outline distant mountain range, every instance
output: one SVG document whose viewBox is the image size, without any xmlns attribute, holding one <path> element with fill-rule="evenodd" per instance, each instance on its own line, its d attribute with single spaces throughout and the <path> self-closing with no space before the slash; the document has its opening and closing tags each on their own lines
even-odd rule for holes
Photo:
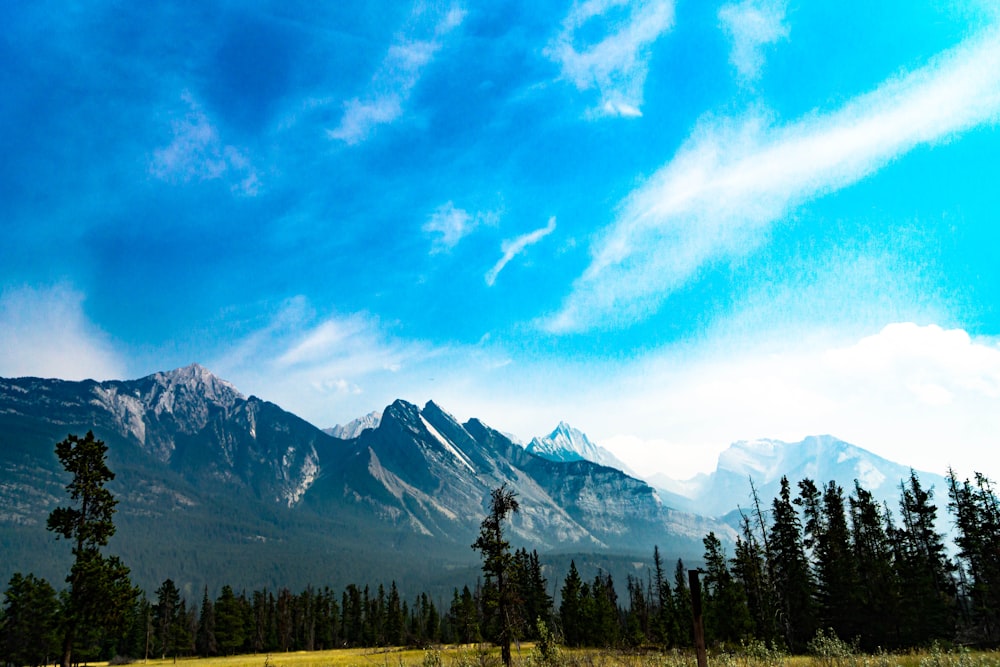
<svg viewBox="0 0 1000 667">
<path fill-rule="evenodd" d="M 655 544 L 667 558 L 699 559 L 703 538 L 711 530 L 727 541 L 735 537 L 734 509 L 749 507 L 751 477 L 765 506 L 776 494 L 780 477 L 835 480 L 850 492 L 854 478 L 894 507 L 909 469 L 829 436 L 811 437 L 799 443 L 759 440 L 735 443 L 720 456 L 716 471 L 684 481 L 658 477 L 642 482 L 611 454 L 566 423 L 524 445 L 476 419 L 461 423 L 432 401 L 422 408 L 401 400 L 350 423 L 323 431 L 269 402 L 243 393 L 202 367 L 195 365 L 130 381 L 76 382 L 30 378 L 0 380 L 0 584 L 16 571 L 32 572 L 58 583 L 66 572 L 70 550 L 45 530 L 46 516 L 65 499 L 66 477 L 54 454 L 54 444 L 69 434 L 91 431 L 109 444 L 109 464 L 117 476 L 110 487 L 121 501 L 116 519 L 119 530 L 111 545 L 132 567 L 136 580 L 148 591 L 170 576 L 190 594 L 225 583 L 248 588 L 397 580 L 450 591 L 458 576 L 475 581 L 477 556 L 470 550 L 491 489 L 506 483 L 518 492 L 521 510 L 510 525 L 513 543 L 548 555 L 587 554 L 626 566 L 649 558 Z M 935 486 L 941 505 L 946 500 L 941 476 L 919 473 L 926 486 Z"/>
<path fill-rule="evenodd" d="M 151 591 L 168 576 L 196 593 L 202 585 L 248 587 L 400 580 L 454 586 L 454 570 L 473 572 L 477 556 L 470 550 L 491 489 L 505 483 L 517 490 L 522 508 L 511 527 L 513 543 L 547 553 L 584 553 L 649 557 L 655 543 L 665 553 L 692 558 L 701 553 L 701 538 L 710 530 L 731 536 L 727 525 L 665 506 L 651 486 L 616 469 L 584 460 L 556 462 L 538 456 L 476 419 L 461 424 L 432 401 L 422 408 L 398 400 L 378 414 L 336 431 L 347 439 L 328 434 L 271 403 L 242 393 L 198 365 L 130 381 L 78 382 L 32 378 L 0 379 L 0 572 L 3 582 L 15 571 L 30 571 L 58 582 L 66 571 L 69 549 L 44 530 L 47 513 L 65 500 L 65 477 L 52 450 L 67 434 L 91 431 L 109 444 L 109 465 L 118 475 L 110 487 L 121 501 L 116 519 L 119 530 L 111 545 L 131 566 L 138 582 Z"/>
<path fill-rule="evenodd" d="M 763 439 L 736 442 L 720 454 L 715 471 L 685 480 L 675 480 L 663 475 L 651 476 L 647 481 L 657 488 L 664 502 L 681 509 L 718 517 L 731 513 L 739 507 L 746 511 L 752 507 L 751 479 L 762 502 L 767 506 L 779 492 L 781 476 L 787 476 L 793 485 L 793 492 L 797 492 L 796 483 L 805 477 L 821 483 L 833 480 L 849 494 L 853 491 L 855 480 L 895 511 L 901 494 L 900 482 L 909 478 L 911 468 L 888 460 L 861 448 L 828 435 L 808 437 L 799 442 L 789 443 L 777 440 Z M 924 488 L 932 488 L 939 508 L 939 526 L 946 527 L 947 488 L 945 478 L 938 474 L 919 471 L 918 476 Z"/>
</svg>

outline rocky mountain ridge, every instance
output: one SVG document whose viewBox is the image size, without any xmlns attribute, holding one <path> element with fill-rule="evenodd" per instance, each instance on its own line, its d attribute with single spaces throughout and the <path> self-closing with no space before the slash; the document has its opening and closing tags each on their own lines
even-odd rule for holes
<svg viewBox="0 0 1000 667">
<path fill-rule="evenodd" d="M 377 425 L 362 427 L 352 439 L 335 438 L 271 403 L 243 394 L 205 369 L 194 365 L 130 381 L 70 382 L 34 378 L 0 379 L 0 539 L 10 571 L 32 569 L 41 554 L 61 554 L 44 530 L 46 516 L 63 498 L 64 476 L 53 453 L 54 444 L 70 433 L 91 430 L 109 444 L 109 463 L 118 475 L 112 489 L 120 499 L 118 546 L 148 587 L 168 576 L 195 586 L 217 572 L 242 571 L 247 585 L 260 586 L 262 576 L 285 585 L 323 581 L 314 570 L 331 566 L 344 577 L 363 580 L 365 571 L 436 572 L 473 563 L 472 542 L 491 489 L 506 482 L 519 493 L 522 509 L 512 525 L 515 542 L 542 551 L 645 554 L 656 544 L 690 558 L 700 552 L 700 539 L 710 530 L 726 533 L 726 526 L 665 507 L 650 486 L 615 469 L 583 461 L 557 463 L 536 456 L 476 419 L 461 424 L 433 401 L 422 408 L 398 400 L 383 411 Z"/>
</svg>

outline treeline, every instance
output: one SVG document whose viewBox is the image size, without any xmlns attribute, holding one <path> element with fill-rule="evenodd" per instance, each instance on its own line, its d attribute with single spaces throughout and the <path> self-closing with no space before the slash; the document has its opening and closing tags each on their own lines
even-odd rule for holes
<svg viewBox="0 0 1000 667">
<path fill-rule="evenodd" d="M 214 600 L 205 588 L 200 604 L 188 602 L 171 579 L 166 579 L 150 599 L 143 595 L 121 615 L 117 623 L 77 640 L 75 655 L 85 660 L 124 658 L 209 656 L 357 647 L 412 646 L 489 641 L 498 633 L 499 622 L 488 600 L 488 584 L 454 591 L 451 600 L 441 609 L 426 592 L 410 602 L 402 599 L 395 583 L 373 587 L 350 584 L 338 594 L 328 587 L 293 593 L 287 589 L 236 593 L 228 584 Z M 52 663 L 60 651 L 63 607 L 61 599 L 50 583 L 33 575 L 14 574 L 8 585 L 0 618 L 0 664 L 39 666 Z M 513 587 L 525 616 L 548 618 L 552 605 L 537 553 L 522 549 L 512 554 Z M 523 639 L 535 639 L 538 628 L 526 627 Z"/>
<path fill-rule="evenodd" d="M 936 529 L 937 513 L 932 490 L 924 489 L 915 473 L 901 484 L 898 508 L 881 504 L 857 482 L 849 495 L 833 481 L 821 486 L 806 478 L 794 486 L 782 478 L 779 495 L 767 506 L 755 495 L 730 555 L 714 533 L 704 537 L 704 564 L 700 571 L 705 633 L 709 645 L 732 645 L 757 640 L 798 653 L 822 630 L 867 650 L 914 648 L 939 641 L 995 647 L 1000 641 L 1000 509 L 991 481 L 980 475 L 961 482 L 951 471 L 948 478 L 949 509 L 955 529 L 954 559 Z M 214 599 L 205 588 L 200 603 L 185 600 L 172 580 L 166 579 L 151 597 L 138 593 L 128 605 L 73 638 L 75 659 L 205 656 L 364 647 L 533 640 L 552 635 L 568 646 L 685 648 L 693 645 L 689 569 L 678 559 L 669 574 L 657 548 L 644 574 L 627 576 L 621 596 L 610 574 L 602 572 L 585 581 L 573 562 L 561 586 L 558 604 L 554 604 L 537 553 L 521 549 L 510 553 L 500 538 L 484 582 L 454 590 L 450 602 L 423 595 L 403 601 L 395 584 L 347 588 L 239 592 L 226 585 Z M 15 574 L 8 584 L 0 611 L 0 664 L 44 665 L 58 657 L 71 607 L 69 594 L 32 575 Z"/>
<path fill-rule="evenodd" d="M 955 561 L 950 557 L 943 535 L 936 531 L 937 510 L 931 489 L 924 489 L 915 473 L 900 485 L 898 516 L 857 482 L 849 496 L 834 481 L 819 487 L 810 478 L 800 481 L 794 494 L 787 478 L 782 479 L 779 493 L 768 508 L 763 507 L 755 491 L 752 512 L 742 515 L 742 530 L 730 558 L 714 533 L 704 538 L 703 600 L 705 636 L 709 644 L 735 644 L 756 639 L 800 654 L 819 632 L 832 633 L 864 650 L 913 648 L 939 641 L 994 647 L 1000 642 L 1000 508 L 991 482 L 982 475 L 960 482 L 952 470 L 948 477 L 949 510 L 955 526 Z M 691 645 L 689 598 L 682 562 L 678 562 L 672 592 L 655 551 L 653 568 L 646 582 L 628 579 L 629 602 L 618 627 L 592 622 L 579 626 L 572 601 L 579 584 L 572 569 L 564 587 L 561 616 L 568 643 L 614 643 L 619 636 L 627 644 Z M 610 579 L 602 583 L 599 578 L 590 588 L 591 606 L 600 606 L 610 594 Z M 587 627 L 585 634 L 573 627 Z"/>
</svg>

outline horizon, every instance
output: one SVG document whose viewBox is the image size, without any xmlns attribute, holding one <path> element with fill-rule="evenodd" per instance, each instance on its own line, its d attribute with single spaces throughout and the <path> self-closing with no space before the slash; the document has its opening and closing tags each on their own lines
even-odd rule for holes
<svg viewBox="0 0 1000 667">
<path fill-rule="evenodd" d="M 794 442 L 823 433 L 920 470 L 1000 475 L 1000 224 L 1000 9 L 985 0 L 798 7 L 783 0 L 690 3 L 599 0 L 488 7 L 418 0 L 317 7 L 301 2 L 238 7 L 212 2 L 186 8 L 24 4 L 6 10 L 3 122 L 5 167 L 0 168 L 0 212 L 8 238 L 0 250 L 0 375 L 128 380 L 197 361 L 248 395 L 259 395 L 321 428 L 343 424 L 402 398 L 420 406 L 433 399 L 463 421 L 475 417 L 526 440 L 565 420 L 633 468 L 684 479 L 709 470 L 730 443 L 763 438 Z"/>
</svg>

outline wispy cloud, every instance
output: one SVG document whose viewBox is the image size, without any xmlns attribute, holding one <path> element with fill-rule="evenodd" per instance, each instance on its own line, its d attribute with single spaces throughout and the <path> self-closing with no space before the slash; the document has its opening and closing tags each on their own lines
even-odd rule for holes
<svg viewBox="0 0 1000 667">
<path fill-rule="evenodd" d="M 455 207 L 453 202 L 449 201 L 436 209 L 422 227 L 423 231 L 435 236 L 432 245 L 431 254 L 435 254 L 449 251 L 453 248 L 466 236 L 471 233 L 481 224 L 496 224 L 497 214 L 493 212 L 480 212 L 473 215 L 465 210 Z"/>
<path fill-rule="evenodd" d="M 576 3 L 562 23 L 562 32 L 545 48 L 545 54 L 561 66 L 563 77 L 570 80 L 581 91 L 596 89 L 601 98 L 595 114 L 631 117 L 640 116 L 643 93 L 652 44 L 674 24 L 674 6 L 672 0 L 589 0 Z M 602 28 L 599 38 L 588 40 L 583 35 L 593 35 L 595 24 Z"/>
<path fill-rule="evenodd" d="M 465 396 L 470 378 L 478 382 L 504 364 L 505 356 L 486 340 L 474 345 L 435 345 L 419 340 L 402 339 L 392 334 L 391 327 L 365 313 L 320 315 L 304 296 L 287 300 L 259 329 L 231 342 L 223 354 L 207 362 L 209 368 L 244 391 L 265 397 L 322 427 L 343 423 L 375 409 L 383 408 L 397 398 L 418 402 L 430 399 L 443 400 Z"/>
<path fill-rule="evenodd" d="M 736 69 L 740 79 L 746 83 L 752 82 L 759 77 L 764 61 L 764 47 L 789 37 L 789 29 L 785 22 L 787 0 L 745 0 L 735 4 L 726 4 L 719 11 L 718 16 L 723 29 L 733 42 L 730 61 Z"/>
<path fill-rule="evenodd" d="M 182 95 L 182 100 L 187 107 L 180 117 L 171 122 L 173 137 L 169 144 L 154 151 L 148 170 L 155 177 L 168 182 L 184 182 L 226 179 L 234 193 L 249 196 L 258 194 L 260 186 L 258 175 L 247 155 L 235 146 L 226 144 L 221 140 L 218 131 L 191 93 L 186 91 Z"/>
<path fill-rule="evenodd" d="M 26 287 L 0 291 L 0 376 L 12 377 L 25 376 L 54 377 L 73 380 L 92 379 L 100 380 L 124 378 L 125 364 L 109 336 L 90 321 L 83 310 L 84 295 L 65 285 L 58 285 L 53 287 L 38 288 Z"/>
<path fill-rule="evenodd" d="M 739 119 L 706 118 L 670 161 L 623 202 L 616 220 L 593 245 L 591 265 L 575 283 L 561 310 L 544 323 L 553 332 L 584 330 L 598 325 L 625 326 L 654 312 L 670 294 L 691 280 L 703 266 L 720 259 L 744 256 L 761 242 L 770 227 L 804 202 L 858 182 L 919 145 L 937 142 L 1000 117 L 1000 31 L 994 26 L 910 74 L 889 81 L 832 113 L 812 116 L 784 126 L 773 126 L 762 113 Z"/>
<path fill-rule="evenodd" d="M 344 103 L 344 112 L 339 125 L 328 132 L 328 136 L 352 145 L 364 142 L 377 126 L 391 123 L 402 115 L 404 106 L 423 71 L 441 47 L 441 39 L 461 24 L 465 16 L 465 11 L 457 7 L 452 7 L 443 14 L 438 16 L 429 30 L 425 27 L 410 28 L 410 32 L 400 35 L 390 47 L 380 67 L 373 77 L 367 94 L 362 97 L 356 97 Z M 421 4 L 414 13 L 416 18 L 429 10 Z"/>
<path fill-rule="evenodd" d="M 551 217 L 546 226 L 510 240 L 504 241 L 501 245 L 503 256 L 486 274 L 485 279 L 487 285 L 493 286 L 499 274 L 511 260 L 530 246 L 536 243 L 553 232 L 556 227 L 556 217 Z"/>
</svg>

